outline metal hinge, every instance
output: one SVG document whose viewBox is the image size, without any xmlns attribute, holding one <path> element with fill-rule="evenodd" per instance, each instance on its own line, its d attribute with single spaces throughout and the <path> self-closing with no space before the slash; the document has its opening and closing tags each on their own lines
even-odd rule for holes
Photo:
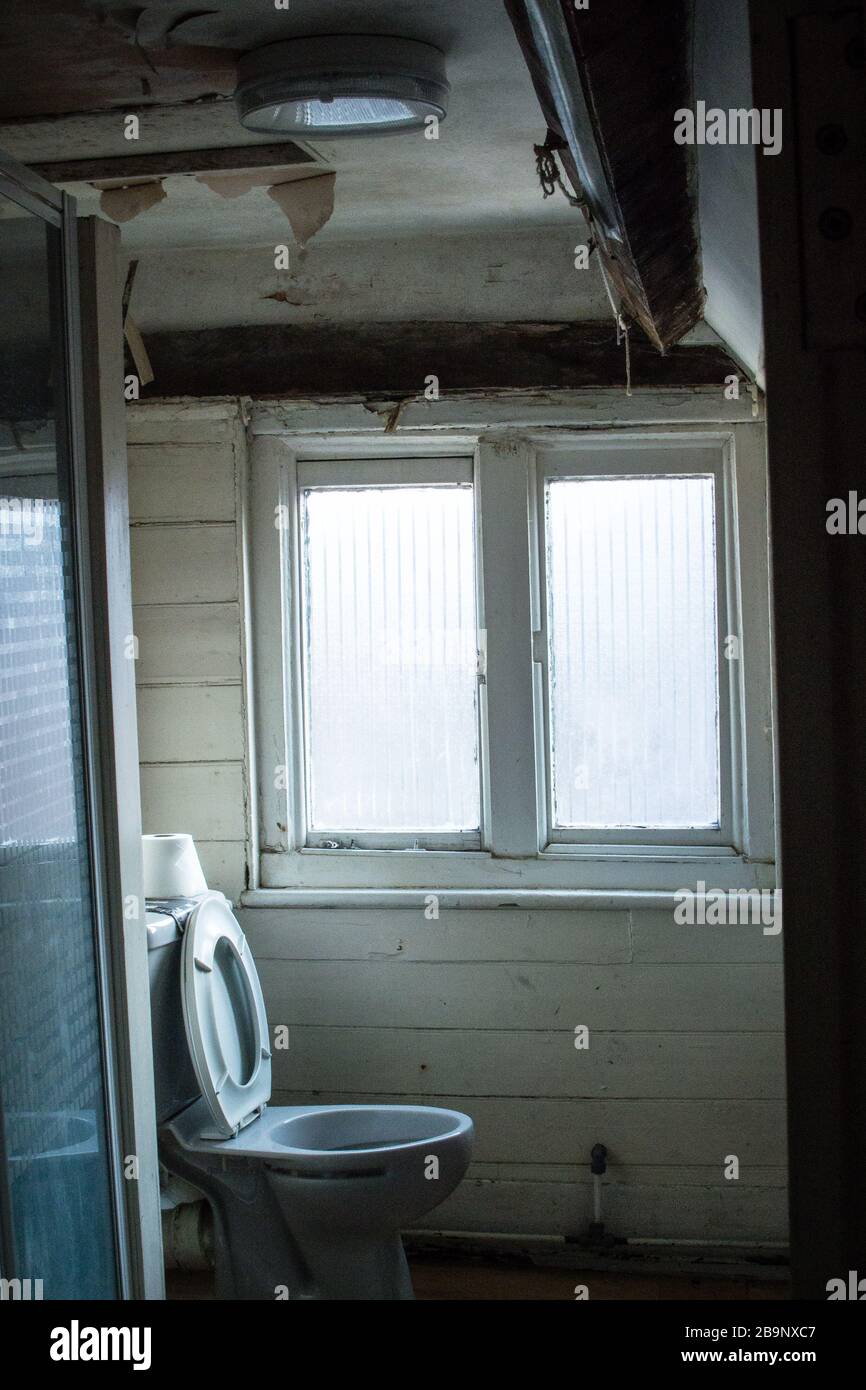
<svg viewBox="0 0 866 1390">
<path fill-rule="evenodd" d="M 532 632 L 532 658 L 534 662 L 543 665 L 545 664 L 547 657 L 547 650 L 546 633 L 542 630 Z"/>
</svg>

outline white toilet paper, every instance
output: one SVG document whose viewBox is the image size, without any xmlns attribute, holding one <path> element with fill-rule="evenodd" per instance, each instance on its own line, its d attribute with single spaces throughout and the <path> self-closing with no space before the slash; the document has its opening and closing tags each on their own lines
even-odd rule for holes
<svg viewBox="0 0 866 1390">
<path fill-rule="evenodd" d="M 160 900 L 191 897 L 207 891 L 207 884 L 192 837 L 184 833 L 142 835 L 145 898 Z"/>
</svg>

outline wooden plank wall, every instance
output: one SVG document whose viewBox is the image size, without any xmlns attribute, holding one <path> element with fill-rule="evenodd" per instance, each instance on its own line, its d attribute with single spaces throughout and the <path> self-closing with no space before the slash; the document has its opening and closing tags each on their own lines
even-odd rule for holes
<svg viewBox="0 0 866 1390">
<path fill-rule="evenodd" d="M 784 1122 L 780 945 L 751 928 L 677 928 L 669 912 L 642 910 L 522 911 L 518 909 L 443 910 L 438 922 L 425 920 L 420 900 L 418 910 L 242 910 L 240 916 L 262 975 L 271 1024 L 289 1025 L 289 1048 L 274 1053 L 274 1102 L 417 1102 L 455 1107 L 473 1115 L 478 1135 L 470 1178 L 435 1214 L 436 1229 L 583 1234 L 592 1211 L 588 1153 L 596 1142 L 606 1143 L 612 1159 L 605 1197 L 609 1229 L 621 1235 L 769 1242 L 785 1239 Z M 722 1167 L 728 1154 L 740 1158 L 740 1180 L 725 1180 Z M 589 1049 L 576 1049 L 574 1029 L 589 1027 Z"/>
<path fill-rule="evenodd" d="M 140 415 L 130 427 L 128 453 L 135 634 L 138 639 L 137 681 L 143 830 L 147 833 L 186 830 L 194 835 L 208 880 L 236 900 L 245 885 L 249 818 L 245 756 L 242 633 L 243 577 L 237 523 L 243 437 L 235 412 L 213 410 L 197 418 Z"/>
<path fill-rule="evenodd" d="M 591 1215 L 590 1148 L 601 1141 L 611 1152 L 604 1211 L 609 1230 L 623 1236 L 773 1243 L 786 1237 L 784 1082 L 780 940 L 752 927 L 678 927 L 671 912 L 638 908 L 526 911 L 517 908 L 442 911 L 439 921 L 426 921 L 420 896 L 418 909 L 240 909 L 239 917 L 257 958 L 271 1025 L 288 1025 L 290 1046 L 274 1052 L 274 1103 L 387 1101 L 441 1104 L 469 1112 L 477 1125 L 476 1149 L 468 1180 L 425 1224 L 440 1229 L 571 1235 L 584 1233 Z M 236 900 L 243 886 L 249 821 L 245 756 L 243 577 L 237 535 L 242 436 L 233 418 L 167 417 L 138 410 L 130 438 L 134 587 L 139 642 L 139 713 L 145 830 L 187 829 L 196 837 L 211 884 Z M 740 1158 L 739 1180 L 723 1176 L 728 1155 Z M 589 1027 L 589 1049 L 575 1049 L 574 1029 Z"/>
</svg>

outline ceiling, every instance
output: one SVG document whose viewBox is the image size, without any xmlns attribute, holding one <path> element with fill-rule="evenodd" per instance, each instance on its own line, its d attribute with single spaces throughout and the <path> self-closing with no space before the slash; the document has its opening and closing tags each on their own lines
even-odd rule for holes
<svg viewBox="0 0 866 1390">
<path fill-rule="evenodd" d="M 561 196 L 544 200 L 536 177 L 532 145 L 543 138 L 544 127 L 532 83 L 501 0 L 290 0 L 288 11 L 243 0 L 211 0 L 196 13 L 187 1 L 133 6 L 126 1 L 46 0 L 40 3 L 7 0 L 4 9 L 21 10 L 15 40 L 0 47 L 0 116 L 18 114 L 14 124 L 0 124 L 0 146 L 27 163 L 131 154 L 120 116 L 131 109 L 141 117 L 135 153 L 240 146 L 266 142 L 242 130 L 229 97 L 236 53 L 288 35 L 333 32 L 394 33 L 433 42 L 446 52 L 452 104 L 437 141 L 421 133 L 316 144 L 312 150 L 320 164 L 304 173 L 336 172 L 334 211 L 315 243 L 356 242 L 371 238 L 417 238 L 582 226 L 579 216 Z M 190 176 L 170 176 L 165 182 L 166 199 L 123 225 L 123 244 L 131 254 L 159 248 L 234 248 L 286 240 L 286 218 L 262 185 L 230 200 Z M 98 211 L 100 194 L 87 184 L 69 185 L 83 214 Z M 46 27 L 49 11 L 57 23 Z"/>
<path fill-rule="evenodd" d="M 325 216 L 302 253 L 285 209 L 268 195 L 269 176 L 235 197 L 185 173 L 165 176 L 164 197 L 121 224 L 122 250 L 140 263 L 134 294 L 135 316 L 144 332 L 277 323 L 344 324 L 424 319 L 456 322 L 609 320 L 609 305 L 595 255 L 587 272 L 574 273 L 574 246 L 589 236 L 582 215 L 559 194 L 545 199 L 538 183 L 532 146 L 545 138 L 545 120 L 503 0 L 289 0 L 285 10 L 273 0 L 168 0 L 150 4 L 124 0 L 2 0 L 0 7 L 0 148 L 28 165 L 230 150 L 228 167 L 244 169 L 251 147 L 273 142 L 240 126 L 232 100 L 239 54 L 286 36 L 347 32 L 395 34 L 433 43 L 444 51 L 452 90 L 449 112 L 436 141 L 418 133 L 306 145 L 315 163 L 281 170 L 273 180 L 320 178 Z M 106 215 L 94 184 L 56 180 L 76 197 L 80 213 Z M 285 242 L 292 248 L 291 271 L 275 270 L 273 248 Z M 124 137 L 124 116 L 139 116 L 139 139 Z M 713 336 L 700 324 L 691 337 Z"/>
</svg>

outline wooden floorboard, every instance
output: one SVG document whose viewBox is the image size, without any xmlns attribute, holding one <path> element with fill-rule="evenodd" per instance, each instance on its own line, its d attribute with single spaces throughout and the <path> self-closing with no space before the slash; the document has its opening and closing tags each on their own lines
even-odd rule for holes
<svg viewBox="0 0 866 1390">
<path fill-rule="evenodd" d="M 745 1279 L 701 1279 L 690 1276 L 634 1275 L 544 1268 L 513 1262 L 484 1261 L 415 1255 L 410 1261 L 414 1288 L 418 1301 L 575 1301 L 577 1286 L 587 1286 L 590 1301 L 636 1301 L 675 1300 L 698 1301 L 781 1300 L 788 1298 L 787 1284 Z M 201 1301 L 214 1298 L 212 1274 L 171 1272 L 167 1273 L 167 1297 L 171 1300 Z"/>
</svg>

